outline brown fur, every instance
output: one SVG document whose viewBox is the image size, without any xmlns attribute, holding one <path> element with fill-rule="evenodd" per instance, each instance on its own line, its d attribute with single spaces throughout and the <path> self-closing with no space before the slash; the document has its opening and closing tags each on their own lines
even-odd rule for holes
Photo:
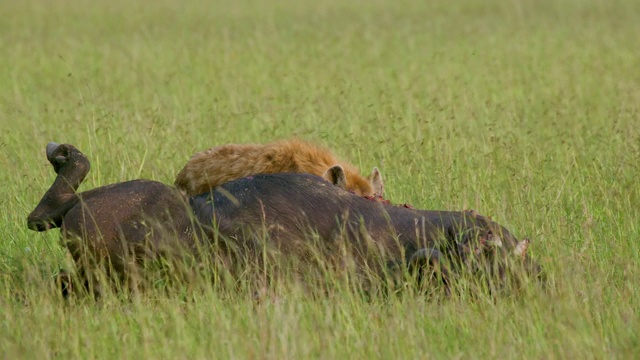
<svg viewBox="0 0 640 360">
<path fill-rule="evenodd" d="M 177 176 L 175 182 L 176 187 L 183 190 L 189 195 L 197 195 L 208 191 L 226 182 L 248 176 L 260 174 L 294 172 L 292 173 L 308 173 L 321 176 L 332 183 L 362 196 L 383 195 L 383 184 L 379 170 L 375 167 L 368 178 L 363 178 L 355 167 L 337 158 L 327 149 L 314 144 L 298 140 L 283 140 L 267 144 L 229 144 L 216 147 L 194 154 Z"/>
</svg>

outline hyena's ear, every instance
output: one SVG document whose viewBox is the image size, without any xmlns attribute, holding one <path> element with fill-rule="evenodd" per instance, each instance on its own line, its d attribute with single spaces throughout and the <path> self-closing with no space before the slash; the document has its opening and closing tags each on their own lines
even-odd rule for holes
<svg viewBox="0 0 640 360">
<path fill-rule="evenodd" d="M 343 189 L 346 189 L 346 176 L 343 169 L 340 165 L 335 165 L 330 168 L 324 173 L 322 177 L 333 184 Z"/>
<path fill-rule="evenodd" d="M 371 184 L 374 195 L 383 196 L 384 190 L 384 186 L 382 178 L 381 173 L 377 167 L 374 167 L 372 172 L 370 176 L 368 178 L 369 183 Z"/>
</svg>

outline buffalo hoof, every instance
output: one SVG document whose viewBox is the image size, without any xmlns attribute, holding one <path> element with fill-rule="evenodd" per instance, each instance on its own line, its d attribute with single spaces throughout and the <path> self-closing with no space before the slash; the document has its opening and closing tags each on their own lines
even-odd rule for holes
<svg viewBox="0 0 640 360">
<path fill-rule="evenodd" d="M 49 142 L 46 147 L 46 154 L 48 159 L 50 159 L 53 153 L 60 145 L 60 144 L 53 142 Z"/>
</svg>

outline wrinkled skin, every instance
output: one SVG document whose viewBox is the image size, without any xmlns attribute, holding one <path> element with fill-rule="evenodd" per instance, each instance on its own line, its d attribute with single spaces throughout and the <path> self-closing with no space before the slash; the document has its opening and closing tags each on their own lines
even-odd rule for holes
<svg viewBox="0 0 640 360">
<path fill-rule="evenodd" d="M 54 183 L 28 218 L 28 227 L 39 232 L 60 226 L 63 240 L 84 274 L 92 264 L 85 261 L 87 253 L 95 261 L 107 260 L 119 276 L 132 271 L 131 264 L 138 264 L 145 259 L 187 253 L 197 255 L 197 244 L 222 242 L 221 251 L 244 253 L 262 249 L 265 237 L 268 247 L 282 254 L 304 258 L 311 255 L 305 251 L 313 242 L 331 256 L 339 254 L 342 245 L 347 243 L 361 268 L 396 267 L 406 263 L 410 270 L 440 268 L 445 282 L 451 274 L 462 270 L 474 272 L 485 271 L 504 280 L 508 273 L 505 260 L 514 259 L 533 275 L 540 274 L 540 268 L 526 254 L 528 240 L 519 242 L 507 229 L 474 211 L 434 211 L 410 209 L 369 200 L 343 190 L 317 176 L 306 174 L 265 174 L 232 181 L 216 188 L 211 192 L 188 198 L 176 189 L 154 181 L 136 180 L 106 186 L 80 193 L 75 193 L 89 170 L 89 160 L 72 145 L 50 143 L 47 147 L 47 157 L 58 175 Z M 311 241 L 310 230 L 315 235 Z"/>
</svg>

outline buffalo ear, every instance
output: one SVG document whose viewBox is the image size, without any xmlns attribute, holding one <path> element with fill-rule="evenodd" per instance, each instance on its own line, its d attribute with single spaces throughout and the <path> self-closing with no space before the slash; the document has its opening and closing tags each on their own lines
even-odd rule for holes
<svg viewBox="0 0 640 360">
<path fill-rule="evenodd" d="M 343 168 L 339 165 L 335 165 L 330 168 L 324 173 L 322 177 L 333 184 L 341 188 L 346 190 L 347 186 L 346 181 L 346 176 Z"/>
<path fill-rule="evenodd" d="M 383 196 L 384 190 L 384 186 L 381 173 L 377 167 L 374 167 L 371 174 L 368 178 L 368 180 L 372 188 L 374 195 L 381 196 Z"/>
</svg>

